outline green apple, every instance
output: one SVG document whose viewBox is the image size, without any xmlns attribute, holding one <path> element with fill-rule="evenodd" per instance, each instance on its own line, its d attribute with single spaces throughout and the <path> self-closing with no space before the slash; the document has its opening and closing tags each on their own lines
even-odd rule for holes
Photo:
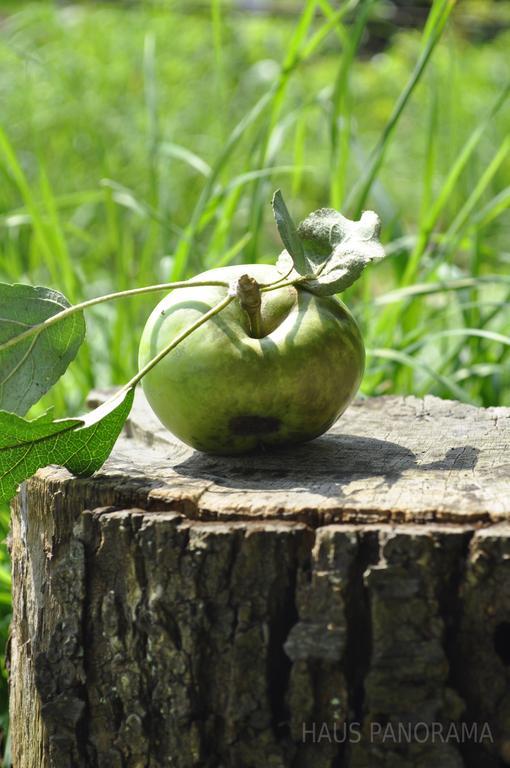
<svg viewBox="0 0 510 768">
<path fill-rule="evenodd" d="M 240 454 L 260 448 L 288 445 L 310 440 L 324 433 L 341 415 L 357 392 L 364 370 L 364 346 L 357 324 L 345 305 L 333 296 L 319 296 L 294 284 L 262 293 L 260 338 L 254 338 L 247 314 L 237 299 L 193 332 L 146 374 L 142 383 L 148 402 L 164 426 L 186 443 L 199 450 L 216 454 Z M 139 363 L 141 369 L 182 332 L 227 296 L 228 288 L 220 286 L 191 286 L 174 290 L 161 301 L 148 319 L 140 342 Z M 196 281 L 224 281 L 230 284 L 246 273 L 261 285 L 281 280 L 281 272 L 273 265 L 251 264 L 214 269 L 197 276 Z"/>
</svg>

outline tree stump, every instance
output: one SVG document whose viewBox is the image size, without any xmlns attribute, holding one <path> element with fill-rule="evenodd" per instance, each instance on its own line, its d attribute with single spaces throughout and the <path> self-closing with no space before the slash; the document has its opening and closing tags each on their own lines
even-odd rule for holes
<svg viewBox="0 0 510 768">
<path fill-rule="evenodd" d="M 14 605 L 11 651 L 11 708 L 14 767 L 20 768 L 498 768 L 510 762 L 510 408 L 480 409 L 434 398 L 388 397 L 355 402 L 328 435 L 294 449 L 239 458 L 217 458 L 193 452 L 162 429 L 139 394 L 126 430 L 104 468 L 90 479 L 77 479 L 59 467 L 46 468 L 22 485 L 13 509 L 12 538 Z"/>
</svg>

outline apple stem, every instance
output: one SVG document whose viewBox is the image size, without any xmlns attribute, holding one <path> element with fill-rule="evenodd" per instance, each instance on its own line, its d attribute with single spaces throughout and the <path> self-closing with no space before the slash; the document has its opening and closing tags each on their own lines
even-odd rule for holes
<svg viewBox="0 0 510 768">
<path fill-rule="evenodd" d="M 263 334 L 261 308 L 261 292 L 258 282 L 253 278 L 246 274 L 244 274 L 235 282 L 231 290 L 231 295 L 235 295 L 238 299 L 241 307 L 246 313 L 248 317 L 250 326 L 250 336 L 253 338 L 261 338 Z"/>
<path fill-rule="evenodd" d="M 298 287 L 316 276 L 311 274 L 297 277 L 287 281 L 285 278 L 281 278 L 281 280 L 273 283 L 261 285 L 260 290 L 262 292 L 267 292 L 280 289 L 281 288 L 291 286 Z"/>
</svg>

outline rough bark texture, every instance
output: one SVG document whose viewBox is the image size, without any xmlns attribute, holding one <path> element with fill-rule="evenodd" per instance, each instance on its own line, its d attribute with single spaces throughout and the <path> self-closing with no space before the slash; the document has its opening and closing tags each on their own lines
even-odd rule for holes
<svg viewBox="0 0 510 768">
<path fill-rule="evenodd" d="M 139 397 L 127 429 L 105 467 L 91 479 L 76 479 L 60 468 L 47 468 L 23 485 L 14 505 L 12 531 L 14 602 L 11 661 L 12 736 L 15 768 L 433 768 L 499 768 L 510 763 L 510 525 L 505 522 L 510 510 L 510 410 L 473 408 L 432 398 L 383 398 L 355 403 L 328 435 L 298 449 L 245 458 L 217 459 L 194 453 L 160 429 Z"/>
</svg>

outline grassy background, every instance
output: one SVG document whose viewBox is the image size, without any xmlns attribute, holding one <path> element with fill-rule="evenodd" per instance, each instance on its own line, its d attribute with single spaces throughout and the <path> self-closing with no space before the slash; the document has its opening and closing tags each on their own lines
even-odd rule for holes
<svg viewBox="0 0 510 768">
<path fill-rule="evenodd" d="M 427 23 L 417 29 L 395 30 L 388 47 L 371 54 L 370 31 L 387 20 L 388 2 L 317 0 L 288 4 L 280 15 L 240 13 L 218 0 L 196 7 L 183 2 L 57 5 L 44 1 L 3 3 L 0 12 L 0 281 L 40 283 L 60 289 L 74 302 L 106 292 L 189 276 L 218 264 L 274 260 L 280 248 L 269 206 L 272 191 L 280 186 L 296 220 L 318 207 L 333 205 L 352 217 L 368 206 L 381 214 L 388 259 L 374 267 L 344 296 L 361 325 L 369 353 L 362 393 L 366 395 L 394 393 L 434 394 L 480 405 L 510 405 L 510 246 L 510 114 L 508 100 L 509 3 L 433 1 Z M 88 314 L 88 344 L 43 405 L 54 405 L 57 416 L 77 412 L 91 386 L 125 382 L 135 372 L 138 340 L 144 321 L 160 297 L 155 295 L 100 306 Z M 8 556 L 0 551 L 0 635 L 5 636 L 9 607 Z M 497 19 L 496 32 L 485 42 L 472 32 Z M 6 710 L 5 684 L 0 689 L 0 710 Z M 7 531 L 7 511 L 0 518 L 1 535 Z"/>
</svg>

